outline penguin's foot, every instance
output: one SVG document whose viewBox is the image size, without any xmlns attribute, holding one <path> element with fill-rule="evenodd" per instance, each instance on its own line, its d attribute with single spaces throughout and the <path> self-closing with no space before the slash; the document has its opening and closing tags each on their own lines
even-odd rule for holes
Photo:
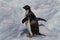
<svg viewBox="0 0 60 40">
<path fill-rule="evenodd" d="M 34 35 L 28 34 L 27 37 L 32 38 L 33 36 Z"/>
</svg>

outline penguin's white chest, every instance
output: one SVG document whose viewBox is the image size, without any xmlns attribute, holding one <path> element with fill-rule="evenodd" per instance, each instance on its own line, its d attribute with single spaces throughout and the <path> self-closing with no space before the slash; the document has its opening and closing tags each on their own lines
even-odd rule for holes
<svg viewBox="0 0 60 40">
<path fill-rule="evenodd" d="M 26 22 L 26 26 L 30 34 L 32 35 L 31 27 L 30 24 L 30 20 L 27 20 Z"/>
</svg>

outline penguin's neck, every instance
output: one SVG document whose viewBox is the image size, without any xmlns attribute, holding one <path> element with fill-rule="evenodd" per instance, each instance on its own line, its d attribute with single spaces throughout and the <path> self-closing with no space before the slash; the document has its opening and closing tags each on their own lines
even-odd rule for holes
<svg viewBox="0 0 60 40">
<path fill-rule="evenodd" d="M 26 16 L 29 12 L 29 9 L 28 11 L 27 9 L 25 14 Z"/>
<path fill-rule="evenodd" d="M 30 15 L 29 11 L 30 12 L 31 12 L 30 8 L 28 11 L 27 9 L 25 15 Z"/>
</svg>

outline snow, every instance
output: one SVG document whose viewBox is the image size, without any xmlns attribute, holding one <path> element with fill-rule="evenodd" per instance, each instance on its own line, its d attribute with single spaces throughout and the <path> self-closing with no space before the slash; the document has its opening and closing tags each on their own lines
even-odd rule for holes
<svg viewBox="0 0 60 40">
<path fill-rule="evenodd" d="M 0 0 L 0 40 L 60 40 L 60 17 L 59 19 L 60 15 L 60 0 Z M 26 5 L 30 5 L 32 10 L 37 17 L 39 17 L 43 18 L 47 20 L 47 22 L 39 21 L 39 24 L 45 24 L 39 27 L 40 28 L 40 32 L 47 35 L 46 37 L 40 36 L 31 38 L 27 38 L 26 36 L 28 31 L 27 30 L 25 24 L 21 24 L 23 23 L 21 22 L 25 15 L 25 11 L 22 7 Z"/>
</svg>

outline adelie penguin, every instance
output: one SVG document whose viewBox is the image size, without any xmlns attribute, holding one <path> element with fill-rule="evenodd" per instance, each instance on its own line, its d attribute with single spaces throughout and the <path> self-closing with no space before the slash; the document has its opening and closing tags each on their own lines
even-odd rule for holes
<svg viewBox="0 0 60 40">
<path fill-rule="evenodd" d="M 22 21 L 23 24 L 25 21 L 28 31 L 29 31 L 29 35 L 28 33 L 27 37 L 31 37 L 30 38 L 34 36 L 35 35 L 41 35 L 45 36 L 45 35 L 40 33 L 39 30 L 39 26 L 38 21 L 41 20 L 46 22 L 46 20 L 41 18 L 37 18 L 33 12 L 31 11 L 31 7 L 28 5 L 26 5 L 23 7 L 26 11 L 25 17 Z"/>
</svg>

